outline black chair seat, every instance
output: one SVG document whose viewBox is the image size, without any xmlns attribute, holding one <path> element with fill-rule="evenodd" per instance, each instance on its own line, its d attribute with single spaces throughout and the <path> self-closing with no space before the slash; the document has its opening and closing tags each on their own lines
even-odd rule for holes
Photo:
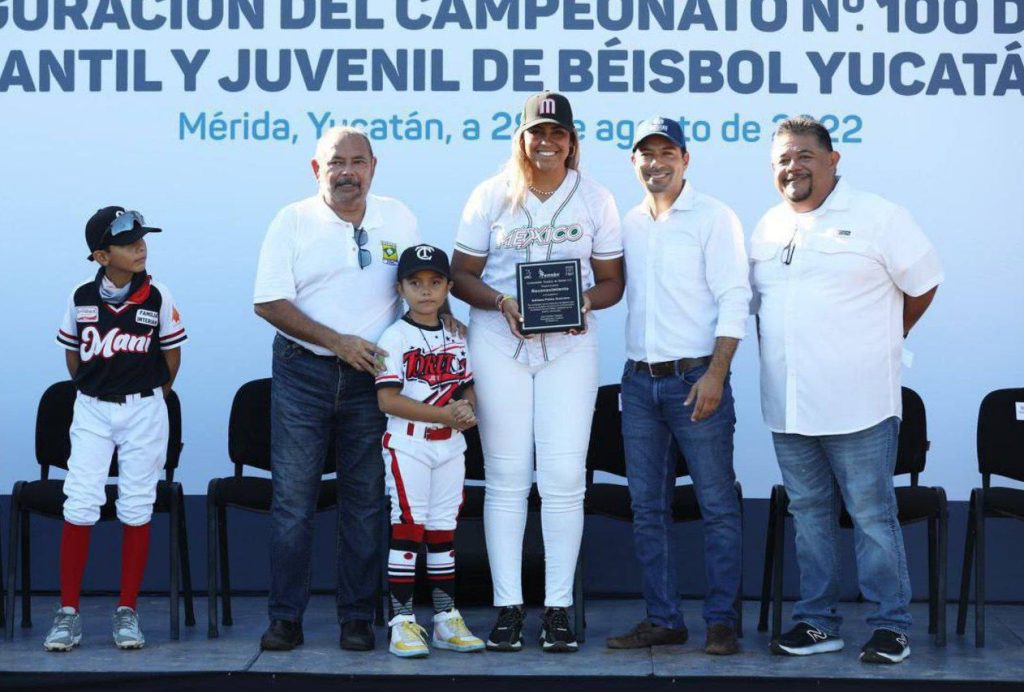
<svg viewBox="0 0 1024 692">
<path fill-rule="evenodd" d="M 935 634 L 936 645 L 943 646 L 946 640 L 945 609 L 945 580 L 948 533 L 948 517 L 945 491 L 940 487 L 918 486 L 918 476 L 924 469 L 930 444 L 927 438 L 927 419 L 923 400 L 911 389 L 903 387 L 901 391 L 903 410 L 894 476 L 911 475 L 911 485 L 895 487 L 898 521 L 901 526 L 918 522 L 928 522 L 929 632 Z M 788 495 L 783 485 L 776 485 L 771 492 L 768 528 L 765 544 L 765 556 L 758 631 L 768 630 L 769 607 L 772 603 L 772 639 L 779 637 L 782 623 L 781 614 L 785 518 L 790 516 Z M 840 501 L 839 527 L 853 529 L 851 517 Z"/>
<path fill-rule="evenodd" d="M 628 486 L 602 483 L 592 485 L 587 491 L 585 504 L 587 513 L 603 516 L 619 520 L 632 522 L 633 516 Z M 673 521 L 679 523 L 699 520 L 701 516 L 694 489 L 691 484 L 676 486 L 673 496 L 672 507 Z"/>
<path fill-rule="evenodd" d="M 40 399 L 36 420 L 35 441 L 36 460 L 40 467 L 40 479 L 31 481 L 17 481 L 11 493 L 9 558 L 6 575 L 6 602 L 0 613 L 8 615 L 4 631 L 9 640 L 13 635 L 13 615 L 19 561 L 21 575 L 22 627 L 31 627 L 31 525 L 33 515 L 63 521 L 64 479 L 49 479 L 50 468 L 67 470 L 71 452 L 70 429 L 77 392 L 72 381 L 63 381 L 50 386 Z M 166 397 L 169 431 L 163 478 L 157 482 L 153 514 L 167 513 L 169 517 L 170 570 L 169 607 L 171 640 L 179 639 L 179 579 L 183 586 L 185 601 L 185 624 L 190 627 L 195 623 L 185 515 L 184 494 L 180 484 L 173 480 L 182 449 L 180 400 L 172 390 Z M 118 493 L 116 483 L 109 482 L 104 486 L 105 502 L 100 508 L 100 522 L 117 520 L 116 503 Z M 118 475 L 116 450 L 112 457 L 108 476 Z"/>
<path fill-rule="evenodd" d="M 997 514 L 1009 518 L 1024 519 L 1024 489 L 1020 489 L 1005 487 L 990 487 L 984 491 L 985 510 L 991 514 Z"/>
<path fill-rule="evenodd" d="M 251 511 L 269 511 L 272 499 L 272 484 L 270 479 L 266 478 L 246 476 L 220 478 L 215 485 L 215 497 L 217 505 L 238 507 Z M 337 492 L 335 478 L 322 480 L 317 500 L 317 512 L 332 508 L 336 503 Z"/>
<path fill-rule="evenodd" d="M 937 488 L 925 486 L 901 486 L 895 488 L 898 510 L 898 520 L 901 525 L 908 525 L 920 521 L 924 521 L 934 517 L 941 511 L 941 498 Z M 844 505 L 841 512 L 839 524 L 842 529 L 853 529 L 852 520 Z"/>
<path fill-rule="evenodd" d="M 63 519 L 63 505 L 66 498 L 63 492 L 64 481 L 60 479 L 48 479 L 28 482 L 22 486 L 20 501 L 21 509 L 54 519 Z M 110 521 L 117 518 L 116 503 L 118 492 L 116 484 L 110 483 L 105 486 L 106 501 L 100 509 L 100 521 Z M 154 513 L 169 512 L 169 497 L 170 484 L 161 479 L 157 486 L 157 494 L 154 506 Z"/>
</svg>

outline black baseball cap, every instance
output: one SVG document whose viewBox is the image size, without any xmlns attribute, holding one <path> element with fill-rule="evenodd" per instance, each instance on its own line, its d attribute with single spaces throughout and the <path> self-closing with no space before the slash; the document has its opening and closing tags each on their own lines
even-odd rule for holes
<svg viewBox="0 0 1024 692">
<path fill-rule="evenodd" d="M 151 232 L 162 232 L 160 228 L 146 226 L 145 221 L 141 213 L 118 206 L 108 206 L 99 210 L 88 220 L 85 230 L 86 241 L 91 254 L 86 258 L 92 261 L 92 253 L 112 245 L 126 245 L 134 242 Z"/>
<path fill-rule="evenodd" d="M 444 251 L 431 245 L 423 244 L 406 248 L 402 253 L 399 260 L 397 273 L 399 281 L 421 270 L 428 270 L 437 272 L 446 278 L 450 278 L 450 270 L 449 259 Z"/>
<path fill-rule="evenodd" d="M 661 136 L 679 147 L 685 152 L 687 149 L 684 134 L 678 121 L 672 118 L 660 116 L 654 116 L 641 122 L 635 131 L 632 148 L 633 152 L 645 138 L 652 136 Z"/>
<path fill-rule="evenodd" d="M 521 119 L 520 131 L 521 131 L 542 123 L 551 123 L 556 124 L 570 131 L 575 131 L 572 109 L 568 99 L 564 95 L 554 92 L 542 92 L 530 96 L 525 103 Z"/>
</svg>

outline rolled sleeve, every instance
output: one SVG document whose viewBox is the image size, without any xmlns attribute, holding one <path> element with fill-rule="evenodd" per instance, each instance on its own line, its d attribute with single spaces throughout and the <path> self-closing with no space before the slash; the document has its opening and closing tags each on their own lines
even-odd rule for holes
<svg viewBox="0 0 1024 692">
<path fill-rule="evenodd" d="M 297 294 L 294 270 L 294 234 L 296 219 L 293 211 L 287 208 L 279 213 L 270 224 L 262 245 L 259 257 L 256 275 L 253 302 L 258 304 L 284 299 L 293 301 Z"/>
<path fill-rule="evenodd" d="M 706 273 L 708 286 L 714 297 L 718 307 L 718 316 L 714 336 L 741 339 L 745 336 L 745 327 L 750 308 L 752 294 L 749 279 L 750 268 L 748 263 L 741 223 L 735 213 L 728 209 L 723 209 L 712 224 L 705 243 Z"/>
<path fill-rule="evenodd" d="M 898 208 L 893 214 L 879 244 L 887 271 L 895 284 L 904 293 L 913 297 L 920 296 L 935 287 L 944 280 L 944 272 L 936 250 L 907 210 Z"/>
</svg>

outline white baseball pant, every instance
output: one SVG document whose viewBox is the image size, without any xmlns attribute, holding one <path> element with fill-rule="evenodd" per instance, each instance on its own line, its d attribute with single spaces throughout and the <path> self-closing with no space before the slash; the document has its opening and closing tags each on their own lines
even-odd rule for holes
<svg viewBox="0 0 1024 692">
<path fill-rule="evenodd" d="M 586 474 L 585 464 L 598 385 L 598 353 L 595 341 L 586 341 L 551 361 L 531 367 L 518 363 L 477 330 L 470 330 L 470 351 L 473 355 L 475 389 L 478 403 L 478 418 L 485 463 L 486 488 L 484 508 L 485 535 L 494 589 L 494 606 L 522 604 L 522 547 L 527 516 L 527 502 L 534 475 L 534 452 L 536 448 L 536 479 L 542 502 L 541 516 L 545 556 L 545 607 L 570 607 L 574 574 L 583 533 Z"/>
<path fill-rule="evenodd" d="M 148 523 L 151 519 L 157 484 L 166 459 L 169 431 L 168 413 L 161 388 L 157 388 L 152 397 L 128 396 L 125 404 L 105 402 L 79 392 L 76 398 L 71 429 L 71 454 L 68 464 L 69 470 L 64 483 L 64 519 L 72 524 L 86 526 L 95 524 L 99 519 L 101 506 L 106 502 L 105 487 L 113 451 L 117 448 L 119 474 L 117 479 L 118 495 L 116 506 L 118 519 L 126 525 L 137 526 Z"/>
<path fill-rule="evenodd" d="M 391 501 L 391 524 L 418 524 L 429 530 L 455 531 L 458 513 L 462 504 L 465 473 L 464 452 L 466 444 L 461 434 L 454 434 L 449 440 L 427 440 L 386 433 L 383 439 L 382 452 L 385 465 L 386 485 Z"/>
</svg>

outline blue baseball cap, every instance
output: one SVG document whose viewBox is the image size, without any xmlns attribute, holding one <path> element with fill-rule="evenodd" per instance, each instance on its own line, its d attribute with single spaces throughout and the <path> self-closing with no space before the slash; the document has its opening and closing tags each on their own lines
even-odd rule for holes
<svg viewBox="0 0 1024 692">
<path fill-rule="evenodd" d="M 676 119 L 660 116 L 654 116 L 641 122 L 635 131 L 632 148 L 633 152 L 646 137 L 657 135 L 667 139 L 685 152 L 687 148 L 681 126 Z"/>
</svg>

